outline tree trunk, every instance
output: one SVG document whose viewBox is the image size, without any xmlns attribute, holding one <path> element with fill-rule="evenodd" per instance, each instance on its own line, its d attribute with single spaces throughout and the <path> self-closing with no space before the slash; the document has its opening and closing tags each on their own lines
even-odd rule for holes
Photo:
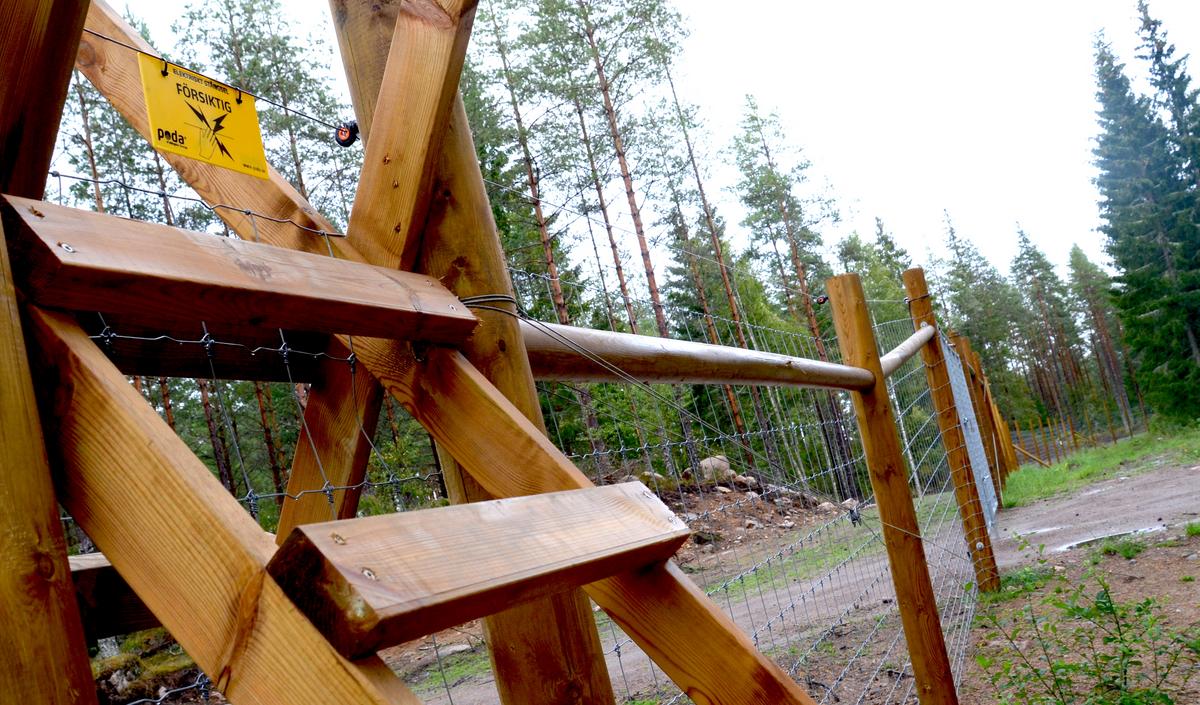
<svg viewBox="0 0 1200 705">
<path fill-rule="evenodd" d="M 574 101 L 574 106 L 580 123 L 581 137 L 589 165 L 591 179 L 597 194 L 598 206 L 602 216 L 611 248 L 620 291 L 622 296 L 627 315 L 631 333 L 638 333 L 637 322 L 622 265 L 619 249 L 615 238 L 612 224 L 607 209 L 607 204 L 603 191 L 603 187 L 588 132 L 582 104 L 577 97 Z"/>
<path fill-rule="evenodd" d="M 165 377 L 159 377 L 158 380 L 164 417 L 165 420 L 171 429 L 175 430 L 175 420 L 171 400 L 168 379 Z"/>
<path fill-rule="evenodd" d="M 92 180 L 93 193 L 97 212 L 102 213 L 106 212 L 100 184 L 91 131 L 89 110 L 81 77 L 77 73 L 75 86 L 80 105 L 84 144 Z"/>
<path fill-rule="evenodd" d="M 264 441 L 271 471 L 276 497 L 277 504 L 282 508 L 285 489 L 272 429 L 269 419 L 267 405 L 264 398 L 264 384 L 260 382 L 255 382 L 254 386 L 257 403 L 260 411 L 260 422 L 264 437 Z M 270 394 L 268 389 L 265 394 Z"/>
<path fill-rule="evenodd" d="M 641 216 L 628 163 L 615 109 L 612 101 L 609 83 L 605 73 L 604 66 L 595 37 L 595 29 L 590 20 L 585 3 L 581 0 L 576 0 L 585 24 L 585 34 L 592 56 L 615 153 L 617 157 L 635 231 L 638 240 L 645 269 L 651 302 L 660 336 L 669 338 L 668 329 Z"/>
<path fill-rule="evenodd" d="M 227 449 L 224 442 L 224 436 L 214 415 L 210 401 L 208 380 L 196 379 L 197 384 L 200 390 L 202 405 L 208 429 L 214 459 L 217 469 L 220 482 L 231 494 L 235 494 Z"/>
<path fill-rule="evenodd" d="M 746 338 L 740 306 L 734 292 L 729 271 L 725 261 L 723 246 L 716 227 L 712 210 L 706 195 L 702 178 L 695 157 L 686 120 L 669 71 L 666 74 L 679 121 L 680 128 L 702 206 L 703 213 L 730 310 L 738 345 L 744 349 L 750 349 Z M 756 421 L 763 434 L 763 439 L 769 465 L 781 469 L 775 438 L 765 417 L 760 393 L 757 387 L 750 386 L 751 399 Z M 678 198 L 676 206 L 678 211 Z"/>
</svg>

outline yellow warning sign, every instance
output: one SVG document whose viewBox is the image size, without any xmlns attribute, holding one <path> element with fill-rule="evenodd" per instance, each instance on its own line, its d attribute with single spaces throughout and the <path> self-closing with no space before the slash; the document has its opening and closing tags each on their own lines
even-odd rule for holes
<svg viewBox="0 0 1200 705">
<path fill-rule="evenodd" d="M 154 57 L 142 54 L 139 58 L 141 76 L 149 120 L 152 146 L 159 150 L 175 153 L 262 178 L 268 178 L 268 169 L 253 97 L 227 85 Z"/>
</svg>

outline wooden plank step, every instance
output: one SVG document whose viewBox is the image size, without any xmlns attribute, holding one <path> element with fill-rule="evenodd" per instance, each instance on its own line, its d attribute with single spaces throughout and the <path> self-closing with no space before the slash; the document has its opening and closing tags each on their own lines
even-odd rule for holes
<svg viewBox="0 0 1200 705">
<path fill-rule="evenodd" d="M 69 564 L 85 632 L 89 642 L 108 637 L 120 635 L 160 626 L 160 622 L 101 553 L 69 556 Z"/>
<path fill-rule="evenodd" d="M 42 201 L 6 196 L 0 205 L 21 278 L 21 290 L 33 303 L 50 308 L 118 313 L 151 325 L 201 321 L 233 325 L 350 334 L 441 343 L 460 343 L 479 322 L 463 303 L 432 277 L 185 230 L 64 207 Z"/>
<path fill-rule="evenodd" d="M 267 567 L 282 589 L 344 656 L 356 657 L 500 611 L 521 603 L 669 559 L 690 534 L 686 526 L 640 482 L 498 500 L 419 511 L 297 526 Z"/>
</svg>

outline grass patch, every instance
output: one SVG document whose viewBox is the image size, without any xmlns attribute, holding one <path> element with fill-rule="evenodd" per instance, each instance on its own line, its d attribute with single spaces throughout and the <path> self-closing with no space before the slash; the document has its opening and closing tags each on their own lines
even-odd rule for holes
<svg viewBox="0 0 1200 705">
<path fill-rule="evenodd" d="M 1195 581 L 1195 577 L 1190 575 L 1185 575 L 1180 578 L 1181 582 L 1190 583 Z"/>
<path fill-rule="evenodd" d="M 486 650 L 480 649 L 441 658 L 441 669 L 436 662 L 424 671 L 415 687 L 418 691 L 429 693 L 443 688 L 443 677 L 447 686 L 452 687 L 471 678 L 483 675 L 490 672 L 490 661 Z"/>
<path fill-rule="evenodd" d="M 1118 555 L 1127 560 L 1131 560 L 1145 550 L 1145 545 L 1138 541 L 1130 539 L 1120 539 L 1122 540 L 1106 542 L 1101 546 L 1100 551 L 1104 556 L 1114 556 Z"/>
<path fill-rule="evenodd" d="M 1005 573 L 1001 576 L 999 590 L 989 593 L 981 593 L 980 598 L 984 604 L 994 604 L 1011 600 L 1030 593 L 1044 585 L 1054 573 L 1053 567 L 1040 564 L 1035 566 L 1027 566 Z"/>
<path fill-rule="evenodd" d="M 1187 537 L 1193 537 L 1200 536 L 1200 522 L 1191 522 L 1186 525 L 1185 530 Z"/>
<path fill-rule="evenodd" d="M 1003 494 L 1003 504 L 1006 509 L 1026 505 L 1037 500 L 1072 491 L 1088 484 L 1112 477 L 1145 471 L 1163 464 L 1184 464 L 1200 460 L 1200 427 L 1185 427 L 1161 432 L 1155 431 L 1120 440 L 1115 444 L 1081 451 L 1063 461 L 1046 468 L 1038 466 L 1025 466 L 1009 478 Z M 1200 536 L 1200 522 L 1197 531 Z"/>
</svg>

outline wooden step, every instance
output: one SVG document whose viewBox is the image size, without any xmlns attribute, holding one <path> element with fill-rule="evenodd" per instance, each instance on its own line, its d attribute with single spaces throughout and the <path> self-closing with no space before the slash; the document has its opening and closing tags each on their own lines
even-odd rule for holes
<svg viewBox="0 0 1200 705">
<path fill-rule="evenodd" d="M 102 553 L 69 556 L 71 575 L 74 584 L 85 633 L 89 642 L 160 626 L 159 621 L 113 567 Z"/>
<path fill-rule="evenodd" d="M 297 526 L 271 561 L 267 571 L 342 655 L 355 658 L 532 600 L 669 559 L 690 534 L 685 524 L 640 482 L 520 497 L 404 513 Z"/>
<path fill-rule="evenodd" d="M 19 262 L 19 288 L 32 303 L 49 308 L 122 314 L 126 320 L 156 326 L 203 321 L 235 327 L 253 327 L 361 335 L 442 343 L 460 343 L 479 323 L 471 311 L 436 279 L 423 275 L 186 230 L 5 195 L 0 203 L 14 261 Z"/>
</svg>

